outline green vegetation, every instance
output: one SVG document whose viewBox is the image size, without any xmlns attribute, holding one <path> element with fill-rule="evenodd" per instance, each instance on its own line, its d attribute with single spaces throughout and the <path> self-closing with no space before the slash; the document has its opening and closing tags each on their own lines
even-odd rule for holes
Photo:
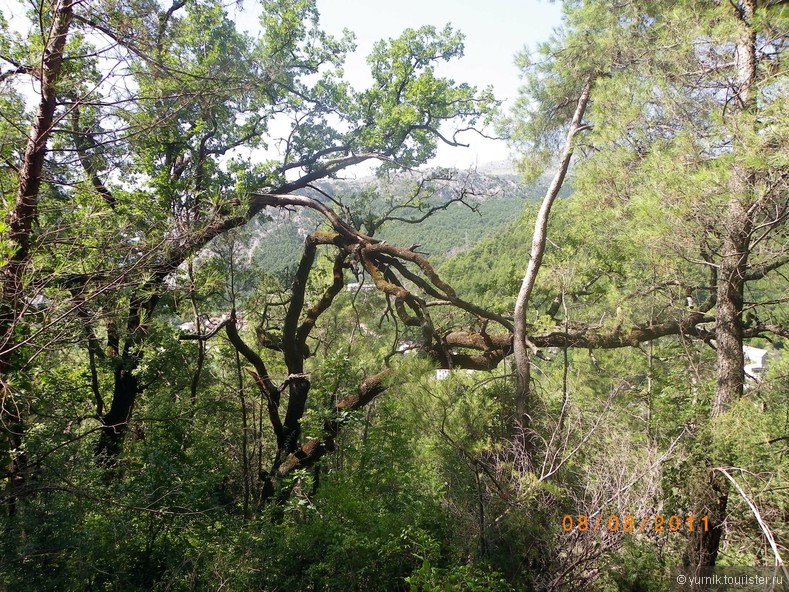
<svg viewBox="0 0 789 592">
<path fill-rule="evenodd" d="M 29 32 L 19 35 L 0 17 L 0 184 L 5 212 L 0 227 L 0 455 L 5 471 L 1 495 L 0 592 L 328 591 L 489 592 L 585 590 L 668 591 L 670 568 L 785 565 L 789 532 L 787 244 L 789 91 L 786 66 L 789 20 L 782 2 L 566 1 L 563 26 L 532 55 L 519 56 L 525 84 L 515 110 L 502 117 L 492 93 L 439 76 L 440 63 L 463 55 L 463 36 L 450 27 L 411 29 L 377 44 L 368 60 L 373 83 L 356 90 L 343 81 L 343 60 L 354 39 L 325 35 L 313 0 L 263 0 L 259 33 L 241 34 L 218 0 L 90 3 L 55 0 L 26 4 Z M 523 177 L 423 168 L 438 148 L 495 121 L 520 152 Z M 374 177 L 342 181 L 346 168 L 378 162 Z"/>
<path fill-rule="evenodd" d="M 404 245 L 419 244 L 419 250 L 429 255 L 438 262 L 468 250 L 483 238 L 509 227 L 513 218 L 519 216 L 525 202 L 516 199 L 492 198 L 479 205 L 476 211 L 462 204 L 456 204 L 417 225 L 398 222 L 389 223 L 382 228 L 378 236 L 393 244 Z M 302 229 L 298 224 L 289 219 L 271 226 L 251 255 L 262 271 L 275 274 L 296 267 L 304 239 Z M 306 225 L 319 226 L 317 218 L 309 218 Z M 446 232 L 447 227 L 461 229 L 460 233 Z"/>
</svg>

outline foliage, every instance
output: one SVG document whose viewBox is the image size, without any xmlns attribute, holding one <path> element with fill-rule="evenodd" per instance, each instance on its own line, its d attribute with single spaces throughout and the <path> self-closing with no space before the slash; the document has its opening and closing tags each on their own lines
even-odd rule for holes
<svg viewBox="0 0 789 592">
<path fill-rule="evenodd" d="M 263 0 L 259 35 L 242 34 L 218 0 L 30 3 L 28 36 L 15 34 L 1 17 L 0 182 L 6 216 L 0 224 L 0 455 L 6 468 L 0 552 L 0 590 L 245 590 L 663 590 L 665 570 L 681 563 L 689 532 L 567 531 L 564 517 L 690 515 L 704 498 L 709 475 L 724 468 L 742 490 L 729 489 L 720 565 L 771 563 L 751 501 L 783 550 L 787 544 L 786 303 L 786 14 L 773 2 L 759 2 L 746 24 L 734 3 L 567 1 L 563 25 L 549 42 L 519 60 L 525 75 L 522 96 L 504 127 L 524 155 L 523 168 L 535 185 L 481 173 L 419 168 L 441 144 L 459 145 L 461 131 L 486 123 L 497 111 L 493 94 L 439 76 L 441 62 L 463 55 L 463 35 L 451 28 L 422 27 L 376 44 L 368 60 L 373 84 L 356 90 L 343 81 L 342 65 L 354 38 L 326 35 L 312 0 Z M 593 80 L 591 105 L 576 140 L 577 162 L 552 213 L 545 256 L 527 315 L 535 406 L 520 410 L 509 363 L 513 306 L 527 256 L 535 207 L 581 86 Z M 721 275 L 738 175 L 745 171 L 753 221 L 738 320 L 745 341 L 769 349 L 768 369 L 716 414 Z M 755 113 L 736 107 L 733 64 L 745 25 L 758 39 Z M 68 22 L 64 61 L 49 84 L 35 68 L 58 52 L 48 28 Z M 26 145 L 35 135 L 45 149 L 40 190 L 18 197 L 33 167 Z M 337 179 L 344 169 L 366 161 L 382 163 L 375 176 L 353 183 Z M 56 125 L 37 130 L 35 108 L 49 109 Z"/>
</svg>

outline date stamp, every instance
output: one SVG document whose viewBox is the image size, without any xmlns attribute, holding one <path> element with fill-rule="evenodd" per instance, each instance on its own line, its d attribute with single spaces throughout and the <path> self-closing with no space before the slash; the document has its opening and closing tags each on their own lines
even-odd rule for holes
<svg viewBox="0 0 789 592">
<path fill-rule="evenodd" d="M 582 532 L 629 532 L 633 533 L 656 532 L 692 532 L 696 529 L 700 529 L 706 532 L 710 530 L 711 526 L 708 515 L 696 519 L 692 514 L 684 517 L 676 515 L 650 515 L 641 517 L 627 514 L 621 515 L 564 515 L 562 522 L 562 528 L 566 533 L 575 530 Z"/>
</svg>

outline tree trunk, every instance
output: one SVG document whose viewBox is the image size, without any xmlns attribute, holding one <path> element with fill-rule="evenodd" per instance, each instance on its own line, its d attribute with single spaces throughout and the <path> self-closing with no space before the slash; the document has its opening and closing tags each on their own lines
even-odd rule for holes
<svg viewBox="0 0 789 592">
<path fill-rule="evenodd" d="M 706 470 L 702 470 L 699 474 L 697 483 L 699 484 L 693 513 L 694 521 L 694 529 L 682 558 L 684 567 L 697 569 L 714 566 L 718 557 L 728 502 L 728 482 L 710 466 L 706 466 Z M 706 516 L 707 530 L 703 521 Z"/>
<path fill-rule="evenodd" d="M 516 302 L 514 313 L 514 342 L 513 346 L 516 380 L 516 401 L 517 421 L 527 433 L 531 422 L 529 414 L 533 409 L 530 386 L 530 350 L 526 327 L 526 314 L 529 301 L 544 254 L 547 235 L 547 227 L 551 208 L 562 186 L 573 154 L 575 137 L 582 127 L 582 121 L 589 99 L 593 81 L 591 77 L 585 84 L 580 95 L 556 172 L 544 198 L 536 219 L 529 261 Z"/>
<path fill-rule="evenodd" d="M 2 267 L 2 300 L 0 304 L 0 419 L 8 446 L 9 461 L 7 471 L 9 482 L 8 513 L 14 515 L 16 508 L 14 491 L 24 482 L 25 456 L 20 453 L 24 428 L 20 402 L 13 400 L 9 385 L 9 379 L 14 353 L 18 344 L 15 338 L 19 314 L 23 307 L 23 274 L 30 260 L 33 226 L 37 219 L 39 194 L 48 141 L 52 131 L 56 107 L 56 84 L 60 74 L 63 54 L 73 14 L 74 0 L 57 0 L 52 8 L 53 20 L 41 61 L 40 88 L 40 100 L 19 173 L 19 178 L 14 207 L 9 216 L 10 242 L 14 252 Z"/>
<path fill-rule="evenodd" d="M 113 399 L 109 410 L 102 418 L 102 427 L 96 450 L 96 455 L 100 463 L 111 466 L 120 454 L 124 438 L 136 398 L 139 391 L 139 387 L 137 379 L 133 372 L 134 368 L 122 366 L 114 372 L 114 386 Z"/>
<path fill-rule="evenodd" d="M 300 427 L 300 422 L 305 412 L 310 386 L 310 382 L 305 375 L 300 374 L 289 376 L 289 399 L 285 419 L 283 425 L 284 430 L 285 452 L 289 454 L 296 452 L 299 447 Z"/>
<path fill-rule="evenodd" d="M 713 418 L 719 415 L 743 394 L 744 368 L 742 314 L 743 299 L 754 213 L 753 174 L 741 160 L 735 160 L 730 179 L 730 197 L 724 224 L 724 240 L 718 274 L 716 328 L 716 343 L 718 355 L 717 388 L 712 410 Z M 734 140 L 735 156 L 746 139 L 742 138 L 737 128 L 752 131 L 755 124 L 756 36 L 751 24 L 755 9 L 755 0 L 745 0 L 739 3 L 738 12 L 741 29 L 735 53 L 737 76 L 735 95 L 731 108 L 733 119 L 741 118 L 734 122 Z"/>
<path fill-rule="evenodd" d="M 753 174 L 741 160 L 735 160 L 729 184 L 730 195 L 723 226 L 724 235 L 718 274 L 716 313 L 717 387 L 710 414 L 713 420 L 726 412 L 730 405 L 742 396 L 745 376 L 744 365 L 742 316 L 744 293 L 754 216 Z M 715 466 L 731 464 L 728 459 L 710 457 L 707 463 L 707 471 L 701 474 L 693 511 L 698 520 L 708 515 L 710 530 L 696 529 L 683 556 L 683 564 L 696 568 L 715 565 L 722 537 L 722 526 L 726 516 L 729 487 L 728 482 L 714 471 Z M 733 101 L 729 104 L 730 116 L 733 121 L 735 158 L 742 144 L 741 129 L 747 133 L 755 126 L 756 36 L 751 24 L 755 9 L 755 0 L 743 0 L 735 7 L 741 30 L 735 53 L 737 77 Z"/>
<path fill-rule="evenodd" d="M 111 467 L 121 452 L 123 442 L 137 397 L 142 390 L 135 372 L 138 366 L 141 354 L 139 350 L 140 342 L 146 331 L 145 324 L 151 316 L 158 300 L 158 295 L 151 295 L 131 297 L 123 349 L 119 351 L 120 337 L 114 329 L 108 330 L 108 347 L 115 357 L 113 398 L 109 410 L 101 419 L 103 425 L 96 449 L 96 457 L 100 464 Z"/>
</svg>

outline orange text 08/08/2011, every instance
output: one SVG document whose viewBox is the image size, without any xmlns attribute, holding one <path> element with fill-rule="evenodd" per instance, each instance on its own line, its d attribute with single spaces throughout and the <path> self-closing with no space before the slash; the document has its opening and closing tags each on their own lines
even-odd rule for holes
<svg viewBox="0 0 789 592">
<path fill-rule="evenodd" d="M 575 530 L 582 532 L 598 532 L 602 531 L 617 532 L 662 532 L 666 531 L 675 532 L 683 531 L 692 532 L 696 529 L 710 530 L 710 522 L 708 516 L 697 518 L 691 515 L 684 517 L 676 515 L 650 515 L 642 517 L 627 514 L 621 515 L 610 515 L 606 516 L 601 513 L 597 515 L 564 515 L 562 522 L 562 528 L 566 533 Z"/>
</svg>

